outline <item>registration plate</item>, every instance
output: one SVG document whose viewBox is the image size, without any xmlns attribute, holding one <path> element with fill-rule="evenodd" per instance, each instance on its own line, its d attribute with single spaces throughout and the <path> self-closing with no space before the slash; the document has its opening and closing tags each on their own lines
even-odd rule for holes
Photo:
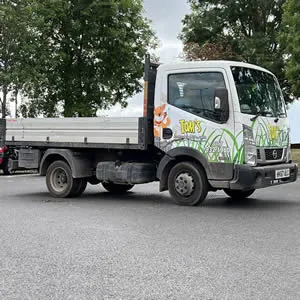
<svg viewBox="0 0 300 300">
<path fill-rule="evenodd" d="M 275 175 L 275 179 L 279 179 L 286 178 L 290 177 L 290 169 L 284 169 L 280 170 L 276 170 Z"/>
</svg>

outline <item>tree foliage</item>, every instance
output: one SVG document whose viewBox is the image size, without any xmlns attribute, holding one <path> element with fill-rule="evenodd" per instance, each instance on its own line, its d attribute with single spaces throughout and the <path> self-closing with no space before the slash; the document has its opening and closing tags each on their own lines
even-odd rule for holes
<svg viewBox="0 0 300 300">
<path fill-rule="evenodd" d="M 234 54 L 230 45 L 224 45 L 212 43 L 208 43 L 208 42 L 202 45 L 198 45 L 200 44 L 193 42 L 195 43 L 188 43 L 184 45 L 184 58 L 189 61 L 200 60 L 214 60 L 231 59 L 235 59 L 236 55 Z"/>
<path fill-rule="evenodd" d="M 15 58 L 14 68 L 10 71 L 11 79 L 0 82 L 1 87 L 12 87 L 20 82 L 19 78 L 23 78 L 20 87 L 29 100 L 20 107 L 23 116 L 35 116 L 39 114 L 46 116 L 56 116 L 60 113 L 64 116 L 95 116 L 98 109 L 106 109 L 118 103 L 125 107 L 127 103 L 126 99 L 141 89 L 140 79 L 143 73 L 143 62 L 144 56 L 148 49 L 155 46 L 156 38 L 150 26 L 150 21 L 143 16 L 143 9 L 142 0 L 21 0 L 19 1 L 3 1 L 6 5 L 1 5 L 0 14 L 6 21 L 6 40 L 1 40 L 1 46 L 6 45 L 6 53 Z M 24 46 L 26 57 L 21 59 L 19 53 L 19 46 L 24 36 Z M 25 72 L 26 76 L 20 76 Z"/>
<path fill-rule="evenodd" d="M 285 46 L 284 49 L 287 57 L 286 72 L 286 76 L 292 85 L 292 89 L 293 95 L 300 97 L 300 0 L 287 0 L 284 6 L 283 23 L 280 34 L 279 39 L 280 43 Z"/>
<path fill-rule="evenodd" d="M 185 51 L 190 56 L 189 52 L 196 53 L 188 46 L 197 43 L 200 48 L 208 44 L 215 45 L 215 49 L 225 48 L 225 54 L 222 50 L 218 58 L 244 61 L 262 66 L 272 71 L 277 76 L 284 91 L 286 100 L 290 102 L 291 87 L 284 74 L 284 62 L 283 49 L 277 39 L 277 34 L 282 22 L 283 6 L 285 0 L 189 0 L 191 7 L 191 13 L 185 16 L 183 23 L 184 27 L 180 37 L 185 45 Z M 215 52 L 206 51 L 206 58 L 210 59 Z"/>
<path fill-rule="evenodd" d="M 33 9 L 35 18 L 33 22 L 38 41 L 34 57 L 35 64 L 39 66 L 29 90 L 34 101 L 34 105 L 45 115 L 52 116 L 56 114 L 59 108 L 62 108 L 64 116 L 94 116 L 98 109 L 106 109 L 118 103 L 125 107 L 127 103 L 126 99 L 141 89 L 139 80 L 143 73 L 142 61 L 147 50 L 154 42 L 154 35 L 149 25 L 149 21 L 142 16 L 143 8 L 141 0 L 124 0 L 120 1 L 110 0 L 101 1 L 95 0 L 36 0 Z"/>
<path fill-rule="evenodd" d="M 21 89 L 28 78 L 27 67 L 29 49 L 30 45 L 28 44 L 29 38 L 29 33 L 26 29 L 26 21 L 28 18 L 27 10 L 25 9 L 27 4 L 26 0 L 18 1 L 2 0 L 0 3 L 0 94 L 0 101 L 1 107 L 0 107 L 2 118 L 6 117 L 8 110 L 7 103 L 11 95 L 14 96 L 19 89 Z"/>
</svg>

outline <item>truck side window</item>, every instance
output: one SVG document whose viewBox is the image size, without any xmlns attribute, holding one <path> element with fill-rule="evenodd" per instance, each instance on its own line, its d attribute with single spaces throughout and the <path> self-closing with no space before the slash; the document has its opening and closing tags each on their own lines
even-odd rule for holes
<svg viewBox="0 0 300 300">
<path fill-rule="evenodd" d="M 168 84 L 168 102 L 172 105 L 201 117 L 217 121 L 219 121 L 219 114 L 216 114 L 214 108 L 214 96 L 216 88 L 226 87 L 223 74 L 219 72 L 200 72 L 198 73 L 186 73 L 169 75 Z"/>
</svg>

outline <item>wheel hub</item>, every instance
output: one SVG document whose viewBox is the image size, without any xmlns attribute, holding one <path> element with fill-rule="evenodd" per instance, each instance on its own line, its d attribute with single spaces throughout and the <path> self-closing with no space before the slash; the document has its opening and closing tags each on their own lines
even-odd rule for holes
<svg viewBox="0 0 300 300">
<path fill-rule="evenodd" d="M 52 183 L 56 190 L 62 190 L 66 187 L 67 183 L 67 177 L 65 171 L 61 169 L 57 169 L 55 170 L 54 170 L 52 178 Z"/>
<path fill-rule="evenodd" d="M 175 182 L 175 186 L 176 192 L 182 196 L 186 196 L 187 197 L 191 195 L 194 191 L 195 187 L 194 179 L 193 178 L 190 174 L 186 173 L 183 173 L 178 175 Z"/>
</svg>

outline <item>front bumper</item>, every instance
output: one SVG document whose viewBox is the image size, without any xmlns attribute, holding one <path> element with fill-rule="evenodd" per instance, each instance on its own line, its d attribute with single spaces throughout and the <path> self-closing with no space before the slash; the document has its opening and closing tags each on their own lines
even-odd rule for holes
<svg viewBox="0 0 300 300">
<path fill-rule="evenodd" d="M 246 165 L 242 165 L 236 166 L 235 171 L 235 175 L 234 180 L 229 183 L 230 189 L 237 190 L 249 190 L 262 188 L 272 186 L 289 183 L 293 182 L 297 180 L 298 168 L 296 163 L 292 162 L 290 163 L 273 165 L 271 166 L 267 166 L 253 167 Z M 282 179 L 276 179 L 275 174 L 276 170 L 282 170 L 284 169 L 290 169 L 290 177 Z"/>
</svg>

